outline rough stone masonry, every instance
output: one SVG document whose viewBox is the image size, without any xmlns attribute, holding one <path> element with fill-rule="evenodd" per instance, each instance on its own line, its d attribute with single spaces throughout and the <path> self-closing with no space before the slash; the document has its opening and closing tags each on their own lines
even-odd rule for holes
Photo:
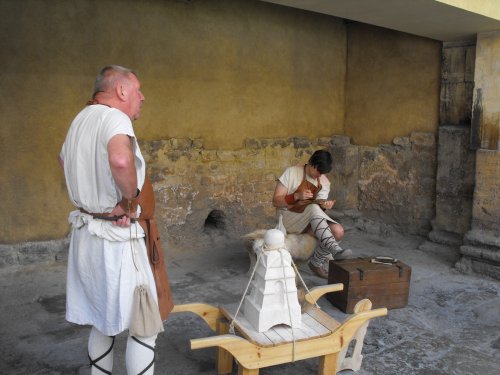
<svg viewBox="0 0 500 375">
<path fill-rule="evenodd" d="M 435 134 L 423 133 L 413 133 L 408 137 L 397 137 L 392 144 L 373 147 L 351 145 L 349 137 L 337 136 L 310 139 L 303 138 L 248 139 L 241 150 L 207 150 L 201 141 L 192 139 L 172 139 L 141 143 L 157 197 L 157 220 L 162 226 L 162 231 L 169 236 L 182 236 L 185 227 L 195 231 L 203 230 L 207 219 L 215 210 L 221 219 L 227 221 L 226 229 L 237 232 L 273 227 L 275 223 L 275 210 L 270 203 L 277 179 L 286 167 L 296 164 L 306 163 L 310 155 L 318 148 L 330 149 L 334 159 L 334 168 L 329 177 L 332 182 L 331 198 L 337 200 L 336 209 L 360 211 L 364 216 L 396 226 L 409 233 L 426 234 L 430 229 L 430 222 L 434 215 L 436 156 Z"/>
</svg>

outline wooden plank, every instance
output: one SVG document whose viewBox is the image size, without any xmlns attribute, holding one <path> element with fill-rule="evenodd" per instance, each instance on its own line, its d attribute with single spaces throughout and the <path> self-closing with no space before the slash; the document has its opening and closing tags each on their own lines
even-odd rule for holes
<svg viewBox="0 0 500 375">
<path fill-rule="evenodd" d="M 274 331 L 283 338 L 283 342 L 289 342 L 298 341 L 311 338 L 307 335 L 305 331 L 304 331 L 299 328 L 292 328 L 285 325 L 278 325 L 274 327 L 273 326 Z"/>
<path fill-rule="evenodd" d="M 263 347 L 267 347 L 285 344 L 293 341 L 295 336 L 295 341 L 308 340 L 312 338 L 328 336 L 332 331 L 338 327 L 339 323 L 327 314 L 314 306 L 308 304 L 302 316 L 302 327 L 294 329 L 293 336 L 291 327 L 284 325 L 278 325 L 265 332 L 257 332 L 250 323 L 244 316 L 239 314 L 235 322 L 235 328 L 239 333 L 253 344 Z M 236 309 L 236 306 L 230 306 L 226 307 L 221 307 L 221 312 L 230 322 L 233 318 L 233 314 L 228 309 Z"/>
<path fill-rule="evenodd" d="M 372 302 L 373 308 L 386 307 L 389 309 L 400 308 L 405 307 L 408 302 L 408 294 L 402 294 L 398 295 L 376 296 L 366 296 Z M 355 305 L 358 301 L 362 299 L 362 298 L 358 299 L 352 299 L 348 301 L 347 307 L 348 311 L 352 311 Z"/>
<path fill-rule="evenodd" d="M 271 329 L 262 333 L 275 345 L 279 345 L 283 343 L 283 338 L 273 329 Z"/>
<path fill-rule="evenodd" d="M 378 294 L 380 293 L 370 291 L 370 289 L 363 293 L 344 294 L 327 296 L 329 301 L 344 312 L 349 313 L 353 313 L 353 309 L 356 303 L 361 300 L 367 298 L 372 302 L 374 308 L 385 307 L 389 309 L 400 308 L 405 307 L 408 303 L 409 291 L 406 287 L 394 294 Z"/>
<path fill-rule="evenodd" d="M 313 331 L 316 335 L 317 336 L 323 336 L 327 335 L 331 333 L 331 331 L 323 325 L 317 321 L 307 313 L 302 314 L 302 323 L 307 326 L 308 329 Z M 312 333 L 310 337 L 313 337 Z"/>
<path fill-rule="evenodd" d="M 264 347 L 273 346 L 276 344 L 270 340 L 265 334 L 257 332 L 246 318 L 242 315 L 238 316 L 234 323 L 235 328 L 237 329 L 239 333 L 252 343 Z M 220 308 L 222 312 L 230 322 L 234 318 L 223 308 Z"/>
<path fill-rule="evenodd" d="M 329 333 L 330 331 L 321 324 L 319 323 L 314 319 L 307 313 L 303 313 L 302 316 L 302 321 L 303 329 L 309 332 L 309 336 L 311 337 L 318 336 L 323 336 Z"/>
<path fill-rule="evenodd" d="M 408 283 L 391 283 L 387 284 L 383 284 L 363 286 L 354 286 L 349 288 L 345 291 L 330 295 L 330 299 L 333 299 L 341 301 L 346 301 L 352 299 L 359 299 L 382 296 L 401 295 L 408 295 L 410 287 Z"/>
<path fill-rule="evenodd" d="M 312 319 L 313 319 L 324 327 L 331 332 L 335 330 L 340 324 L 333 318 L 324 312 L 322 310 L 308 304 L 304 310 L 304 312 L 310 315 Z"/>
</svg>

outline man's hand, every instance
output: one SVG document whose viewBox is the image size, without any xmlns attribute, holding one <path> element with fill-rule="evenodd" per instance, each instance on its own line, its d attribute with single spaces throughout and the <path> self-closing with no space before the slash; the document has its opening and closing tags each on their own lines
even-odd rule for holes
<svg viewBox="0 0 500 375">
<path fill-rule="evenodd" d="M 118 204 L 111 212 L 109 216 L 116 216 L 121 218 L 117 220 L 112 222 L 113 225 L 121 227 L 130 227 L 131 223 L 130 218 L 128 215 L 129 213 L 124 211 L 122 207 Z M 134 218 L 136 217 L 136 213 L 131 211 L 130 216 Z"/>
<path fill-rule="evenodd" d="M 326 210 L 332 208 L 336 201 L 334 200 L 327 200 L 320 204 L 321 207 Z"/>
<path fill-rule="evenodd" d="M 299 200 L 307 200 L 312 199 L 314 195 L 313 194 L 310 189 L 307 189 L 300 192 L 296 192 L 295 195 L 298 201 Z"/>
</svg>

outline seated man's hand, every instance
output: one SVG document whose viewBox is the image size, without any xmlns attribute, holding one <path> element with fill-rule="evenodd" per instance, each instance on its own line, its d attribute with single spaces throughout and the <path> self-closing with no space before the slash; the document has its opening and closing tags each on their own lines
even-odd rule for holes
<svg viewBox="0 0 500 375">
<path fill-rule="evenodd" d="M 298 200 L 307 200 L 312 199 L 314 195 L 313 194 L 309 189 L 299 192 L 295 194 L 299 195 L 298 196 Z"/>
<path fill-rule="evenodd" d="M 321 204 L 321 207 L 326 210 L 329 209 L 331 209 L 335 203 L 335 200 L 327 200 L 325 201 Z"/>
</svg>

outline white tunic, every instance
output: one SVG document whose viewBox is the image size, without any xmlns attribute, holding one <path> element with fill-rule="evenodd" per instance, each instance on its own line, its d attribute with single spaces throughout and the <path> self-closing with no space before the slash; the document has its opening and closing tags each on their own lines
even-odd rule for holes
<svg viewBox="0 0 500 375">
<path fill-rule="evenodd" d="M 316 216 L 320 216 L 326 219 L 327 221 L 337 223 L 332 219 L 316 204 L 309 204 L 302 213 L 298 213 L 286 210 L 287 209 L 280 209 L 279 212 L 282 216 L 283 224 L 287 232 L 292 233 L 301 233 L 306 229 L 310 222 L 312 217 Z M 304 175 L 304 165 L 298 165 L 287 168 L 278 180 L 287 188 L 287 194 L 291 194 L 295 192 L 302 182 Z M 321 175 L 320 178 L 321 188 L 316 197 L 316 199 L 327 199 L 330 191 L 330 183 L 328 179 L 325 175 Z M 310 182 L 317 187 L 318 183 L 317 179 L 312 178 L 306 174 L 306 180 Z"/>
<path fill-rule="evenodd" d="M 148 263 L 143 229 L 136 223 L 129 228 L 113 226 L 111 222 L 95 219 L 77 210 L 70 213 L 68 220 L 72 226 L 71 240 L 68 259 L 66 313 L 66 319 L 73 323 L 94 326 L 105 335 L 112 336 L 116 335 L 129 327 L 131 317 L 133 293 L 137 285 L 148 284 L 155 300 L 157 300 L 154 278 Z M 108 159 L 107 144 L 114 135 L 123 134 L 133 137 L 138 183 L 141 188 L 145 178 L 145 162 L 138 146 L 130 119 L 120 110 L 101 105 L 93 105 L 85 108 L 77 116 L 71 125 L 59 156 L 64 162 L 64 170 L 69 197 L 76 207 L 80 207 L 89 212 L 98 213 L 110 212 L 122 198 L 121 194 L 112 177 Z"/>
</svg>

